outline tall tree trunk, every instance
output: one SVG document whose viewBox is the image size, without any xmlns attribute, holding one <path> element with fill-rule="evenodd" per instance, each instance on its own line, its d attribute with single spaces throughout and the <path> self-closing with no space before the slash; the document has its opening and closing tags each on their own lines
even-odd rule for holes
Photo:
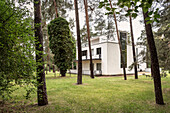
<svg viewBox="0 0 170 113">
<path fill-rule="evenodd" d="M 146 52 L 146 67 L 149 68 L 150 68 L 149 63 L 149 56 L 148 51 L 149 53 L 148 47 L 147 45 Z"/>
<path fill-rule="evenodd" d="M 55 73 L 55 65 L 53 63 L 53 73 Z"/>
<path fill-rule="evenodd" d="M 130 24 L 131 35 L 132 45 L 133 56 L 134 64 L 135 78 L 135 79 L 139 79 L 138 78 L 137 66 L 136 57 L 135 49 L 134 40 L 133 29 L 132 24 L 132 20 L 131 15 L 129 16 Z M 128 8 L 128 10 L 129 10 L 129 9 Z"/>
<path fill-rule="evenodd" d="M 46 74 L 48 74 L 48 70 L 49 60 L 49 42 L 48 33 L 46 31 L 46 35 L 47 41 L 46 39 L 47 47 L 47 58 L 46 61 L 47 59 L 46 68 Z M 45 26 L 46 27 L 46 19 L 44 23 L 45 23 L 44 27 Z"/>
<path fill-rule="evenodd" d="M 39 0 L 34 0 L 34 17 L 35 15 L 34 20 L 35 31 L 36 45 L 36 55 L 37 71 L 37 80 L 38 84 L 37 91 L 38 105 L 40 106 L 47 105 L 48 103 L 46 88 L 45 75 L 44 71 L 42 70 L 44 70 L 44 66 L 43 51 L 43 36 L 42 32 L 41 17 L 41 1 Z"/>
<path fill-rule="evenodd" d="M 48 47 L 47 50 L 47 59 L 49 68 L 49 72 L 51 72 L 50 63 L 50 55 L 49 51 L 50 53 L 49 46 Z M 48 39 L 48 44 L 49 45 L 49 38 Z"/>
<path fill-rule="evenodd" d="M 90 74 L 91 78 L 94 78 L 93 69 L 92 55 L 91 50 L 91 46 L 90 35 L 89 22 L 88 9 L 88 7 L 87 0 L 84 0 L 85 11 L 86 19 L 87 30 L 88 38 L 89 49 L 90 61 L 90 68 L 91 76 Z"/>
<path fill-rule="evenodd" d="M 48 63 L 46 66 L 46 74 L 48 74 L 48 71 L 47 73 L 48 69 Z"/>
<path fill-rule="evenodd" d="M 122 46 L 120 40 L 118 28 L 117 23 L 116 16 L 114 12 L 113 14 L 115 23 L 117 35 L 119 46 L 120 50 L 120 54 L 122 62 L 123 70 L 124 76 L 124 80 L 127 80 L 126 74 L 125 63 L 122 52 Z M 111 9 L 113 9 L 112 5 L 111 0 L 109 0 Z"/>
<path fill-rule="evenodd" d="M 149 48 L 151 60 L 151 73 L 154 81 L 154 85 L 155 93 L 156 103 L 162 105 L 164 104 L 162 93 L 161 82 L 160 74 L 159 65 L 157 54 L 156 48 L 153 35 L 151 24 L 145 24 L 147 23 L 147 19 L 146 21 L 145 19 L 150 16 L 148 16 L 148 12 L 144 13 L 143 11 L 144 19 L 145 27 L 147 38 L 147 40 Z"/>
<path fill-rule="evenodd" d="M 51 72 L 50 63 L 50 54 L 49 43 L 49 39 L 48 34 L 46 34 L 48 39 L 47 40 L 47 46 L 48 44 L 47 49 L 47 63 L 48 61 L 47 66 L 49 66 L 49 72 Z"/>
<path fill-rule="evenodd" d="M 75 10 L 76 22 L 77 34 L 77 38 L 78 52 L 78 73 L 77 80 L 77 84 L 82 84 L 82 60 L 81 45 L 80 31 L 79 22 L 79 18 L 78 7 L 77 0 L 74 0 Z"/>
<path fill-rule="evenodd" d="M 56 19 L 58 16 L 58 12 L 56 2 L 57 1 L 53 0 L 55 8 L 56 15 Z"/>
</svg>

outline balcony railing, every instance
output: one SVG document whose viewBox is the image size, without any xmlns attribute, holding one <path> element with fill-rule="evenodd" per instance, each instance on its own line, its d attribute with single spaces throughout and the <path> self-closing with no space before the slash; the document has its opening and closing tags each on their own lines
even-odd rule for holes
<svg viewBox="0 0 170 113">
<path fill-rule="evenodd" d="M 92 59 L 101 59 L 101 54 L 96 55 L 92 56 Z M 89 55 L 88 57 L 86 56 L 85 56 L 82 56 L 82 60 L 90 59 Z"/>
<path fill-rule="evenodd" d="M 102 75 L 102 71 L 100 70 L 95 70 L 93 71 L 94 75 Z M 83 69 L 82 74 L 86 75 L 90 75 L 90 70 L 84 70 Z"/>
<path fill-rule="evenodd" d="M 94 70 L 93 73 L 94 71 L 94 75 L 102 75 L 102 70 Z M 90 75 L 90 70 L 82 70 L 82 74 L 85 75 Z M 69 70 L 68 69 L 68 73 L 77 74 L 78 73 L 77 70 L 73 69 Z"/>
</svg>

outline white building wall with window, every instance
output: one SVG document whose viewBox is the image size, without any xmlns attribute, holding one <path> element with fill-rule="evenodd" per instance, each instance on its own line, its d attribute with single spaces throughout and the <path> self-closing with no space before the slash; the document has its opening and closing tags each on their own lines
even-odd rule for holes
<svg viewBox="0 0 170 113">
<path fill-rule="evenodd" d="M 123 74 L 123 68 L 121 68 L 121 58 L 120 53 L 119 46 L 118 42 L 114 40 L 115 41 L 110 40 L 112 41 L 104 40 L 107 38 L 103 36 L 97 38 L 96 37 L 91 39 L 92 59 L 93 59 L 94 73 L 95 75 L 99 74 L 106 75 L 116 75 Z M 89 50 L 88 43 L 84 43 L 86 44 L 82 44 L 82 52 L 84 51 L 82 58 L 82 68 L 83 74 L 85 74 L 89 75 L 90 73 L 90 61 Z M 127 68 L 133 63 L 133 59 L 132 46 L 129 44 L 127 44 L 127 58 L 126 62 L 127 64 L 126 73 L 128 74 L 132 74 L 134 73 L 134 69 L 130 70 Z M 76 62 L 78 68 L 78 53 L 77 51 L 76 60 L 77 60 Z M 100 53 L 98 48 L 101 48 L 101 55 L 98 54 Z M 77 49 L 76 52 L 78 49 L 77 47 Z"/>
</svg>

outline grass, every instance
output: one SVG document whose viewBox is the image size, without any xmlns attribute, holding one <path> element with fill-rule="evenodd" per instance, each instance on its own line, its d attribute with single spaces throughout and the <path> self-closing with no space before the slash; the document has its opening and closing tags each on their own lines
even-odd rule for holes
<svg viewBox="0 0 170 113">
<path fill-rule="evenodd" d="M 170 76 L 166 77 L 167 78 L 162 78 L 162 84 L 164 100 L 167 105 L 159 105 L 155 104 L 154 90 L 153 85 L 153 79 L 140 75 L 138 80 L 135 80 L 133 76 L 128 76 L 128 80 L 124 81 L 122 76 L 114 77 L 97 77 L 94 79 L 92 79 L 88 76 L 83 76 L 83 85 L 76 85 L 77 78 L 76 75 L 67 75 L 67 77 L 56 77 L 50 72 L 46 77 L 47 91 L 49 104 L 45 106 L 40 106 L 42 107 L 37 106 L 36 93 L 32 95 L 31 99 L 27 100 L 23 98 L 24 90 L 22 89 L 15 91 L 12 96 L 14 98 L 8 102 L 3 106 L 0 107 L 1 112 L 24 112 L 47 113 L 112 113 L 116 112 L 125 113 L 133 113 L 131 112 L 140 113 L 166 113 L 170 112 Z"/>
</svg>

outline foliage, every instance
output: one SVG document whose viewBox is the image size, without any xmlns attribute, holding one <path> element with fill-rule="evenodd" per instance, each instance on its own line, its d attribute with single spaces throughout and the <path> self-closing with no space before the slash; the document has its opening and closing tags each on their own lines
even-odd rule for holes
<svg viewBox="0 0 170 113">
<path fill-rule="evenodd" d="M 60 70 L 61 75 L 64 76 L 65 76 L 66 70 L 70 68 L 72 61 L 75 57 L 75 50 L 74 52 L 75 45 L 72 39 L 70 32 L 69 25 L 67 21 L 61 17 L 57 17 L 59 18 L 52 20 L 48 26 L 48 31 L 50 43 L 50 48 L 52 52 L 54 55 L 54 62 Z"/>
<path fill-rule="evenodd" d="M 170 70 L 170 56 L 169 58 L 170 54 L 169 39 L 158 35 L 160 33 L 159 30 L 155 33 L 154 32 L 155 39 L 155 43 L 157 50 L 159 62 L 160 68 L 162 68 L 164 70 Z M 138 58 L 139 57 L 143 58 L 137 61 L 139 62 L 146 62 L 148 66 L 149 65 L 151 64 L 149 57 L 151 55 L 147 52 L 148 50 L 148 46 L 146 40 L 145 31 L 142 31 L 141 35 L 138 39 L 140 40 L 140 44 L 138 41 L 138 45 L 142 46 L 146 46 L 147 51 L 140 51 L 142 52 L 138 54 Z"/>
<path fill-rule="evenodd" d="M 168 4 L 170 4 L 168 0 L 163 1 L 165 0 L 161 0 L 158 2 L 161 6 L 161 7 L 158 13 L 161 15 L 160 20 L 160 22 L 156 24 L 156 27 L 159 28 L 157 32 L 156 33 L 157 36 L 163 36 L 163 38 L 164 38 L 169 41 L 170 41 L 170 37 L 169 39 L 170 35 L 170 18 L 169 20 L 170 16 L 170 5 Z"/>
<path fill-rule="evenodd" d="M 154 0 L 118 0 L 118 2 L 114 4 L 116 4 L 121 8 L 127 7 L 128 8 L 132 8 L 130 9 L 129 9 L 126 11 L 125 16 L 129 16 L 130 15 L 135 18 L 137 17 L 140 10 L 140 8 L 142 8 L 144 12 L 145 13 L 149 11 L 148 15 L 150 15 L 145 19 L 148 20 L 147 23 L 148 24 L 155 22 L 159 22 L 160 14 L 158 12 L 159 8 L 150 11 L 150 9 L 152 5 Z M 99 6 L 100 8 L 105 7 L 108 12 L 105 14 L 113 14 L 114 11 L 116 14 L 120 14 L 120 11 L 116 9 L 118 8 L 116 7 L 115 7 L 111 9 L 109 6 L 109 0 L 105 0 L 99 3 L 101 4 Z"/>
<path fill-rule="evenodd" d="M 45 49 L 44 50 L 45 55 L 44 59 L 46 64 L 49 64 L 46 66 L 52 66 L 52 65 L 54 61 L 53 56 L 54 56 L 51 51 L 49 47 L 49 39 L 47 31 L 47 24 L 45 24 L 49 21 L 53 20 L 55 17 L 55 13 L 56 15 L 55 11 L 54 0 L 42 0 L 42 4 L 41 8 L 42 14 L 42 26 L 43 30 L 44 46 Z M 67 12 L 67 10 L 71 10 L 73 9 L 73 5 L 71 1 L 63 0 L 65 1 L 61 0 L 55 0 L 56 2 L 58 13 L 61 17 L 65 18 L 68 17 Z M 74 20 L 71 18 L 69 18 L 69 23 L 72 23 L 70 24 L 69 24 L 71 29 L 73 29 L 74 25 Z M 71 34 L 73 34 L 72 31 Z"/>
<path fill-rule="evenodd" d="M 10 95 L 12 92 L 16 90 L 13 86 L 19 85 L 22 87 L 23 85 L 28 88 L 24 88 L 27 90 L 27 97 L 29 97 L 29 95 L 32 90 L 34 83 L 34 79 L 33 81 L 34 76 L 33 72 L 35 71 L 35 64 L 34 57 L 33 55 L 35 51 L 33 46 L 34 42 L 33 31 L 31 25 L 32 19 L 27 15 L 28 13 L 27 9 L 23 8 L 20 7 L 22 6 L 17 7 L 13 4 L 4 0 L 0 1 L 0 8 L 1 6 L 0 14 L 1 18 L 0 19 L 0 67 L 0 94 L 4 100 L 11 96 Z"/>
<path fill-rule="evenodd" d="M 158 51 L 157 50 L 158 54 L 159 64 L 162 69 L 165 70 L 170 70 L 170 64 L 169 66 L 170 62 L 170 51 L 169 42 L 166 38 L 162 38 L 162 40 L 160 37 L 156 37 L 155 39 L 155 43 Z"/>
<path fill-rule="evenodd" d="M 55 14 L 55 8 L 53 0 L 42 0 L 42 16 L 43 14 L 45 18 L 46 17 L 45 19 L 48 20 L 56 18 L 55 17 L 56 12 Z M 60 16 L 64 18 L 68 16 L 66 15 L 67 9 L 71 10 L 73 6 L 72 2 L 67 0 L 55 0 L 56 2 L 57 7 L 59 15 Z"/>
</svg>

